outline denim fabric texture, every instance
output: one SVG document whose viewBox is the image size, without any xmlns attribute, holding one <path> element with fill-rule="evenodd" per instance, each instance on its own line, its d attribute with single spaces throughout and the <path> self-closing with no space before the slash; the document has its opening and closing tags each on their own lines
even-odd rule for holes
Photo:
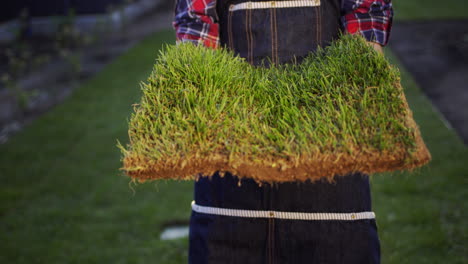
<svg viewBox="0 0 468 264">
<path fill-rule="evenodd" d="M 338 221 L 322 220 L 313 221 L 280 219 L 246 218 L 205 214 L 192 212 L 190 227 L 190 246 L 189 255 L 190 263 L 196 264 L 209 263 L 317 263 L 380 263 L 380 247 L 375 220 Z M 195 200 L 198 205 L 235 209 L 307 212 L 333 212 L 342 213 L 372 211 L 369 177 L 359 173 L 343 176 L 336 176 L 333 184 L 325 181 L 298 183 L 284 183 L 272 185 L 267 184 L 260 186 L 253 180 L 242 180 L 240 186 L 238 178 L 228 173 L 222 177 L 217 173 L 210 178 L 201 178 L 195 184 Z"/>
<path fill-rule="evenodd" d="M 231 11 L 229 7 L 247 1 L 241 0 L 221 1 L 216 4 L 219 15 L 220 35 L 220 44 L 229 48 L 252 64 L 267 66 L 272 63 L 277 64 L 298 62 L 309 53 L 316 50 L 317 46 L 325 46 L 338 37 L 341 30 L 341 0 L 321 0 L 320 6 L 314 7 L 252 9 Z M 249 2 L 265 2 L 253 0 Z"/>
<path fill-rule="evenodd" d="M 332 264 L 336 263 L 355 264 L 380 263 L 380 246 L 375 219 L 348 221 L 315 220 L 311 221 L 268 218 L 246 218 L 205 214 L 192 212 L 190 223 L 189 246 L 189 263 L 194 264 L 214 263 L 219 264 L 290 264 L 317 263 Z M 219 17 L 221 45 L 231 49 L 253 65 L 262 66 L 292 62 L 298 62 L 310 52 L 315 51 L 318 46 L 325 46 L 340 35 L 340 0 L 321 0 L 319 6 L 311 7 L 252 9 L 232 11 L 228 10 L 231 5 L 246 2 L 237 0 L 218 0 L 217 11 Z M 344 213 L 372 211 L 369 177 L 359 173 L 343 176 L 335 176 L 335 183 L 330 183 L 326 181 L 281 183 L 273 185 L 265 184 L 261 186 L 252 180 L 240 180 L 235 176 L 228 173 L 222 177 L 217 172 L 210 178 L 200 178 L 195 184 L 195 201 L 198 205 L 233 209 L 256 210 L 267 210 L 293 212 L 315 212 Z"/>
</svg>

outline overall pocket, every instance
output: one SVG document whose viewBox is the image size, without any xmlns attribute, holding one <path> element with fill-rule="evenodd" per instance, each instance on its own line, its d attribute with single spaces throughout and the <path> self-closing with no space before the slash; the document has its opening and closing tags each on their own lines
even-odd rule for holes
<svg viewBox="0 0 468 264">
<path fill-rule="evenodd" d="M 227 46 L 238 54 L 252 64 L 257 65 L 264 63 L 265 65 L 286 63 L 305 56 L 311 51 L 315 50 L 316 46 L 322 42 L 322 27 L 321 0 L 290 0 L 286 1 L 264 1 L 242 2 L 229 5 L 229 9 L 227 15 Z"/>
</svg>

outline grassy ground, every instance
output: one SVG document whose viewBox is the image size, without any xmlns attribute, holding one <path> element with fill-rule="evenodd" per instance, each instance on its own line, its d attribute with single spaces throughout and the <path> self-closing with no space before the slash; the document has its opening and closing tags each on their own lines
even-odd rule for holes
<svg viewBox="0 0 468 264">
<path fill-rule="evenodd" d="M 132 104 L 140 98 L 138 82 L 148 76 L 158 50 L 163 42 L 172 41 L 173 32 L 165 32 L 151 37 L 107 67 L 102 73 L 79 89 L 70 99 L 41 118 L 5 145 L 0 146 L 0 232 L 0 263 L 155 263 L 183 263 L 186 258 L 187 241 L 161 242 L 159 237 L 163 224 L 173 220 L 188 219 L 190 211 L 191 183 L 162 182 L 138 186 L 133 193 L 129 185 L 129 179 L 119 173 L 120 154 L 116 146 L 116 139 L 126 139 L 127 119 L 130 113 Z"/>
<path fill-rule="evenodd" d="M 435 112 L 427 98 L 421 92 L 407 72 L 402 69 L 403 86 L 411 108 L 425 140 L 433 156 L 430 165 L 412 173 L 398 173 L 379 175 L 375 175 L 372 180 L 374 206 L 377 216 L 382 244 L 383 263 L 467 263 L 468 255 L 466 248 L 468 244 L 467 227 L 463 220 L 467 217 L 468 206 L 463 202 L 467 195 L 466 186 L 468 173 L 468 169 L 465 164 L 468 159 L 468 149 L 452 130 L 448 129 L 441 120 L 440 115 Z M 396 63 L 396 59 L 389 53 L 390 60 Z"/>
<path fill-rule="evenodd" d="M 78 90 L 70 99 L 41 118 L 5 145 L 0 146 L 0 255 L 0 263 L 185 263 L 187 255 L 187 239 L 168 242 L 159 241 L 159 236 L 164 225 L 171 221 L 189 219 L 192 183 L 187 182 L 162 182 L 133 186 L 133 192 L 128 179 L 120 174 L 119 150 L 115 147 L 117 139 L 126 140 L 126 121 L 131 111 L 131 104 L 138 101 L 140 93 L 136 84 L 148 76 L 156 54 L 162 43 L 173 40 L 173 33 L 169 31 L 154 35 L 111 64 L 101 73 Z M 403 83 L 412 109 L 434 158 L 431 165 L 413 174 L 378 175 L 372 179 L 374 202 L 382 243 L 383 263 L 467 263 L 467 231 L 464 221 L 468 209 L 464 200 L 466 194 L 468 150 L 455 135 L 443 123 L 408 75 L 403 71 Z"/>
<path fill-rule="evenodd" d="M 394 0 L 392 1 L 395 11 L 395 19 L 400 20 L 406 20 L 451 19 L 455 19 L 468 18 L 468 7 L 465 0 L 446 0 L 442 1 L 434 0 L 418 0 L 402 1 Z"/>
</svg>

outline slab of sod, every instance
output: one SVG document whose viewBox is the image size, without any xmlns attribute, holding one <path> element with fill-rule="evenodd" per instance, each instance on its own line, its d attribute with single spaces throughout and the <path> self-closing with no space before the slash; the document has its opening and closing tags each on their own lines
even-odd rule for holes
<svg viewBox="0 0 468 264">
<path fill-rule="evenodd" d="M 140 103 L 136 105 L 129 126 L 130 144 L 126 147 L 122 146 L 124 169 L 128 175 L 141 181 L 166 178 L 183 179 L 193 179 L 201 175 L 210 175 L 217 171 L 228 171 L 242 178 L 251 178 L 261 182 L 280 182 L 313 180 L 356 172 L 372 173 L 414 168 L 429 162 L 430 156 L 423 142 L 401 88 L 398 70 L 390 65 L 385 58 L 370 48 L 362 38 L 346 35 L 328 47 L 311 54 L 299 64 L 290 64 L 268 68 L 251 66 L 244 60 L 223 49 L 213 50 L 188 44 L 168 47 L 162 52 L 147 82 L 142 84 L 143 96 Z"/>
</svg>

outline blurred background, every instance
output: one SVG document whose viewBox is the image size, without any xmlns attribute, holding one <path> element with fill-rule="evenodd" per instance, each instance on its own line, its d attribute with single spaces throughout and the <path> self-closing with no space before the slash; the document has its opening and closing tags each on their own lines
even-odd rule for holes
<svg viewBox="0 0 468 264">
<path fill-rule="evenodd" d="M 127 121 L 141 94 L 139 84 L 147 78 L 162 45 L 176 43 L 172 27 L 174 0 L 24 0 L 3 2 L 0 13 L 0 263 L 187 263 L 187 231 L 193 182 L 160 181 L 135 185 L 119 169 L 121 165 L 117 141 L 127 142 Z M 400 69 L 405 93 L 423 136 L 433 156 L 430 165 L 412 172 L 374 175 L 371 182 L 382 249 L 382 263 L 468 263 L 467 198 L 468 156 L 468 9 L 465 0 L 413 0 L 394 2 L 395 19 L 389 45 L 385 50 L 386 57 Z"/>
</svg>

